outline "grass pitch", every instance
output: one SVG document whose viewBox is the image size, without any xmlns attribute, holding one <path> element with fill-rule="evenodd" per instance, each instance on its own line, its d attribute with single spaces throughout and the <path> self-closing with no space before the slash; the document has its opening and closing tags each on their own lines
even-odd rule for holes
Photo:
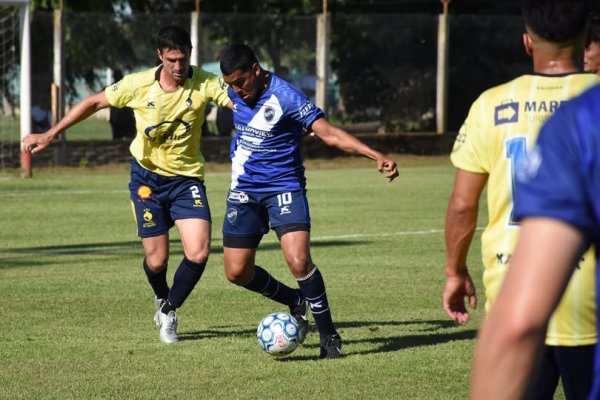
<svg viewBox="0 0 600 400">
<path fill-rule="evenodd" d="M 399 156 L 400 177 L 389 185 L 368 160 L 344 159 L 307 163 L 308 193 L 312 217 L 312 256 L 324 275 L 333 316 L 344 341 L 344 359 L 318 360 L 318 335 L 313 326 L 304 344 L 288 357 L 276 359 L 261 351 L 255 337 L 256 325 L 265 314 L 286 308 L 231 284 L 224 278 L 220 230 L 229 178 L 226 166 L 209 166 L 206 183 L 213 216 L 212 254 L 203 278 L 178 314 L 181 343 L 162 345 L 153 321 L 153 295 L 141 268 L 143 252 L 136 234 L 128 198 L 128 165 L 96 169 L 56 169 L 34 170 L 34 179 L 22 180 L 14 170 L 0 175 L 1 220 L 0 243 L 0 297 L 2 301 L 0 340 L 0 399 L 266 399 L 283 398 L 360 399 L 466 399 L 474 340 L 483 312 L 478 232 L 470 253 L 470 270 L 477 284 L 480 306 L 468 326 L 458 326 L 447 319 L 440 305 L 444 281 L 444 216 L 454 172 L 446 157 L 426 158 Z M 264 237 L 256 262 L 289 285 L 295 284 L 284 262 L 273 232 Z M 176 231 L 172 230 L 169 282 L 183 253 Z M 483 226 L 486 218 L 482 211 L 479 226 Z"/>
</svg>

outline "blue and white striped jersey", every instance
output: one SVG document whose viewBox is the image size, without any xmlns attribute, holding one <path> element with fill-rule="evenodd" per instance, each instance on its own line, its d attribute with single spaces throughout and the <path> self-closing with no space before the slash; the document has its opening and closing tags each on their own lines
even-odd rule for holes
<svg viewBox="0 0 600 400">
<path fill-rule="evenodd" d="M 230 155 L 232 163 L 232 174 L 231 189 L 252 192 L 270 192 L 305 189 L 305 179 L 301 143 L 305 130 L 309 130 L 314 121 L 325 116 L 323 111 L 315 106 L 303 93 L 286 81 L 271 72 L 268 86 L 251 105 L 247 104 L 229 87 L 228 94 L 234 105 L 234 118 L 235 134 L 231 142 Z"/>
</svg>

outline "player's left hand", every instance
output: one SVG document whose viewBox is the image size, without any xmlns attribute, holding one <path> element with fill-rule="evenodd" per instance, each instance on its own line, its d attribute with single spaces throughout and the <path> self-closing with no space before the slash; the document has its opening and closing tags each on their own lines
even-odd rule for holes
<svg viewBox="0 0 600 400">
<path fill-rule="evenodd" d="M 377 160 L 377 167 L 379 171 L 385 173 L 386 178 L 388 178 L 390 182 L 394 179 L 399 176 L 399 171 L 398 173 L 397 165 L 394 161 L 390 159 L 385 158 L 383 159 Z"/>
</svg>

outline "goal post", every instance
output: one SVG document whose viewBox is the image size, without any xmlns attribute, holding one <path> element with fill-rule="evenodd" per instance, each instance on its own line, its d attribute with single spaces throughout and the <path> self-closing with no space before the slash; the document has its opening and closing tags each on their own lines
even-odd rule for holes
<svg viewBox="0 0 600 400">
<path fill-rule="evenodd" d="M 15 6 L 19 8 L 20 53 L 19 70 L 19 103 L 20 125 L 20 139 L 31 132 L 31 69 L 30 46 L 30 11 L 29 0 L 0 0 L 0 9 L 6 6 Z M 26 152 L 20 151 L 20 157 L 21 173 L 22 177 L 27 178 L 32 176 L 31 158 L 31 154 Z"/>
</svg>

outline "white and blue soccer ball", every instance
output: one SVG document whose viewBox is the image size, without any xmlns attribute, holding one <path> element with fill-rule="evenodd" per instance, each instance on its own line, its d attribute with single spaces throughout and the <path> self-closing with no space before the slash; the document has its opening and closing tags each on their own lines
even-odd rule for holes
<svg viewBox="0 0 600 400">
<path fill-rule="evenodd" d="M 295 318 L 289 314 L 282 312 L 275 312 L 268 315 L 261 320 L 257 329 L 257 339 L 262 348 L 269 354 L 275 356 L 283 356 L 292 353 L 297 347 L 299 343 L 299 325 Z"/>
</svg>

